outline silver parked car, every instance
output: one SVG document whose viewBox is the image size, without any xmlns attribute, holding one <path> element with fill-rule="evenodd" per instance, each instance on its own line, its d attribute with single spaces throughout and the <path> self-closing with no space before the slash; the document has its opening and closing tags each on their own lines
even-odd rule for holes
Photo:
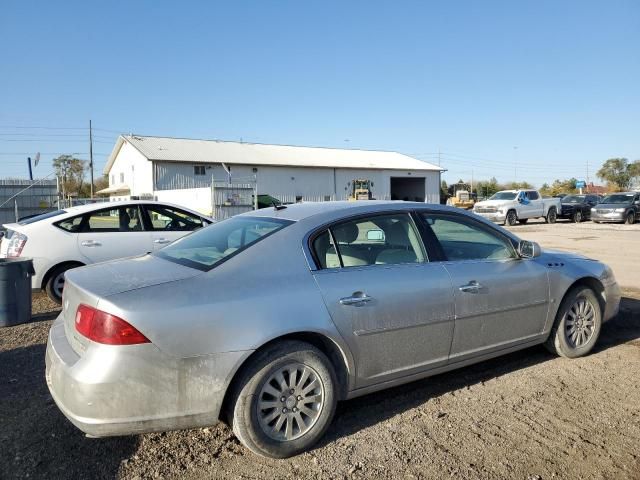
<svg viewBox="0 0 640 480">
<path fill-rule="evenodd" d="M 543 252 L 536 243 L 527 242 L 477 216 L 452 208 L 421 203 L 368 201 L 313 203 L 271 208 L 245 214 L 209 226 L 148 255 L 75 269 L 68 272 L 61 313 L 50 330 L 46 358 L 46 379 L 53 398 L 67 418 L 91 437 L 207 426 L 226 420 L 242 443 L 257 454 L 284 458 L 306 450 L 323 435 L 332 419 L 336 402 L 440 373 L 542 343 L 561 356 L 578 357 L 587 354 L 596 343 L 603 322 L 617 314 L 621 294 L 610 267 L 577 255 Z"/>
</svg>

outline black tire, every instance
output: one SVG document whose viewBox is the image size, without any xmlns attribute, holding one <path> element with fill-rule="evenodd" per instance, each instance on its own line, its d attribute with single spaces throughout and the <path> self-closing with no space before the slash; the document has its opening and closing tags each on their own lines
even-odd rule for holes
<svg viewBox="0 0 640 480">
<path fill-rule="evenodd" d="M 509 210 L 507 213 L 505 220 L 505 225 L 511 226 L 515 226 L 518 220 L 516 211 L 514 210 Z"/>
<path fill-rule="evenodd" d="M 49 275 L 45 286 L 45 290 L 49 298 L 57 304 L 62 304 L 62 290 L 64 282 L 64 276 L 65 272 L 80 265 L 66 264 L 54 268 Z"/>
<path fill-rule="evenodd" d="M 631 225 L 635 223 L 635 213 L 632 211 L 629 212 L 628 211 L 625 217 L 625 224 Z"/>
<path fill-rule="evenodd" d="M 602 324 L 602 310 L 596 294 L 590 287 L 578 286 L 567 292 L 558 310 L 554 324 L 545 345 L 550 352 L 568 358 L 575 358 L 583 356 L 590 352 L 598 340 Z M 581 302 L 585 302 L 590 305 L 592 316 L 592 328 L 587 324 L 588 320 L 580 319 L 581 326 L 588 330 L 588 337 L 580 337 L 579 341 L 571 337 L 578 327 L 575 327 L 577 321 L 576 316 L 576 306 Z"/>
<path fill-rule="evenodd" d="M 549 224 L 551 224 L 556 223 L 557 217 L 557 212 L 555 207 L 553 207 L 548 210 L 547 216 L 545 218 L 545 222 Z"/>
<path fill-rule="evenodd" d="M 525 224 L 528 222 L 528 219 L 519 219 L 518 221 L 519 223 L 524 225 Z"/>
<path fill-rule="evenodd" d="M 285 341 L 269 347 L 258 354 L 242 372 L 235 385 L 231 399 L 228 405 L 227 418 L 235 434 L 242 444 L 258 455 L 273 458 L 287 458 L 307 450 L 321 438 L 330 424 L 335 411 L 337 400 L 337 380 L 333 366 L 324 353 L 310 344 L 298 341 Z M 288 395 L 288 387 L 282 390 L 281 385 L 273 377 L 287 372 L 289 368 L 299 368 L 311 371 L 308 378 L 304 380 L 305 384 L 297 385 L 293 394 Z M 309 403 L 300 400 L 305 388 L 310 388 L 316 381 L 319 386 L 311 390 L 313 398 L 318 397 L 322 398 L 322 404 L 313 410 L 306 407 Z M 295 415 L 302 418 L 303 413 L 310 424 L 304 432 L 298 421 L 294 422 L 298 429 L 297 433 L 293 432 L 291 439 L 277 438 L 279 435 L 286 436 L 290 422 L 293 428 Z M 283 378 L 290 387 L 291 378 L 302 380 L 305 375 L 296 373 Z M 278 404 L 272 409 L 259 409 L 266 401 Z M 271 394 L 266 389 L 285 392 L 281 398 Z M 274 429 L 282 417 L 286 417 L 277 433 Z M 305 414 L 304 410 L 317 414 L 314 418 Z M 277 416 L 267 422 L 271 415 Z"/>
<path fill-rule="evenodd" d="M 582 222 L 583 219 L 582 212 L 578 210 L 576 211 L 575 211 L 572 217 L 572 221 L 575 223 L 579 223 Z"/>
</svg>

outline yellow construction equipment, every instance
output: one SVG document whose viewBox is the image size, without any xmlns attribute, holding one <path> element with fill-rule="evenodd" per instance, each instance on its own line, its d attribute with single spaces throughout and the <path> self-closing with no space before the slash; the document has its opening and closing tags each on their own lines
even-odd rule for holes
<svg viewBox="0 0 640 480">
<path fill-rule="evenodd" d="M 450 185 L 448 190 L 449 192 L 449 197 L 447 200 L 447 205 L 469 210 L 472 209 L 475 203 L 475 195 L 471 193 L 471 189 L 469 185 L 460 181 L 459 183 Z"/>
<path fill-rule="evenodd" d="M 372 192 L 373 182 L 367 179 L 355 179 L 350 182 L 351 191 L 348 199 L 349 201 L 364 200 L 373 200 Z"/>
</svg>

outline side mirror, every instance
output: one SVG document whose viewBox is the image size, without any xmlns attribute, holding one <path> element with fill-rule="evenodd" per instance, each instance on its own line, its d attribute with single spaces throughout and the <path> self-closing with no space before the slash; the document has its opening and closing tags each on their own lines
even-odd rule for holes
<svg viewBox="0 0 640 480">
<path fill-rule="evenodd" d="M 522 240 L 518 243 L 518 249 L 517 247 L 518 255 L 522 258 L 535 258 L 541 256 L 541 249 L 538 243 L 530 241 Z"/>
<path fill-rule="evenodd" d="M 517 202 L 519 203 L 523 203 L 523 197 L 519 196 L 517 198 Z"/>
</svg>

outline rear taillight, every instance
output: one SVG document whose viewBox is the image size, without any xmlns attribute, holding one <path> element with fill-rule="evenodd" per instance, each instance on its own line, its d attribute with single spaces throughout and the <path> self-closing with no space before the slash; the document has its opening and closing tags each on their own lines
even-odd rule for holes
<svg viewBox="0 0 640 480">
<path fill-rule="evenodd" d="M 82 304 L 77 309 L 75 320 L 75 327 L 78 332 L 89 339 L 95 342 L 110 345 L 130 345 L 147 343 L 151 343 L 146 337 L 126 321 L 120 318 L 89 306 Z"/>
<path fill-rule="evenodd" d="M 19 257 L 27 241 L 27 236 L 21 233 L 17 232 L 13 232 L 13 235 L 11 235 L 8 245 L 7 252 L 7 257 Z"/>
</svg>

